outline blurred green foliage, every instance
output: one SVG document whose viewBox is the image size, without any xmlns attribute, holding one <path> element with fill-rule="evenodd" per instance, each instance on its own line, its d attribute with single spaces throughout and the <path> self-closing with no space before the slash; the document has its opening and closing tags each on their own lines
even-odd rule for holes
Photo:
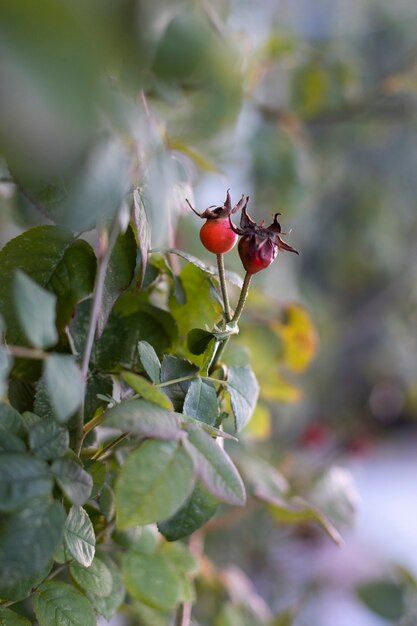
<svg viewBox="0 0 417 626">
<path fill-rule="evenodd" d="M 417 416 L 416 305 L 417 162 L 415 5 L 408 1 L 392 7 L 374 0 L 330 3 L 297 1 L 285 10 L 283 3 L 165 0 L 20 1 L 2 0 L 0 7 L 0 210 L 1 244 L 31 226 L 58 223 L 93 241 L 90 231 L 113 219 L 121 204 L 131 205 L 133 189 L 138 189 L 152 225 L 152 247 L 178 247 L 198 256 L 205 255 L 198 241 L 196 221 L 183 200 L 217 205 L 229 185 L 234 195 L 251 194 L 250 212 L 259 221 L 282 209 L 284 228 L 295 227 L 290 240 L 302 253 L 296 263 L 282 256 L 255 284 L 238 340 L 224 358 L 231 368 L 251 363 L 260 383 L 260 404 L 241 437 L 251 454 L 264 456 L 286 481 L 281 496 L 315 497 L 330 519 L 340 508 L 317 491 L 327 475 L 319 462 L 337 450 L 359 450 L 390 429 L 413 428 Z M 208 271 L 171 257 L 152 254 L 144 282 L 144 296 L 116 300 L 143 263 L 129 230 L 115 252 L 102 325 L 107 327 L 96 347 L 93 361 L 104 373 L 98 388 L 108 393 L 110 371 L 138 365 L 137 341 L 150 338 L 160 358 L 167 349 L 200 365 L 202 358 L 191 354 L 184 343 L 189 329 L 213 325 L 222 310 L 214 289 L 219 285 Z M 202 624 L 292 624 L 297 611 L 270 581 L 263 581 L 258 561 L 267 559 L 264 537 L 273 530 L 268 507 L 238 524 L 243 540 L 233 541 L 234 529 L 216 542 L 211 532 L 208 541 L 212 562 L 206 562 L 197 586 L 201 601 L 196 614 Z M 270 608 L 266 610 L 254 588 L 245 598 L 236 596 L 236 584 L 214 562 L 234 561 L 256 578 Z M 82 286 L 68 284 L 66 295 L 72 306 L 89 293 L 94 262 L 90 246 L 83 241 L 87 256 Z M 133 624 L 166 624 L 166 616 L 138 599 L 131 607 Z M 361 598 L 378 613 L 380 587 L 362 589 Z M 72 325 L 82 339 L 88 303 L 80 303 Z M 24 258 L 24 270 L 39 282 L 39 262 Z M 91 380 L 91 418 L 97 410 L 96 388 Z M 7 356 L 1 348 L 0 371 L 9 372 Z M 8 267 L 3 267 L 3 295 L 7 299 Z M 54 292 L 51 277 L 42 277 L 42 286 Z M 231 253 L 230 268 L 241 271 L 236 255 Z M 20 376 L 29 380 L 35 375 L 29 367 Z M 348 488 L 335 479 L 344 497 Z M 42 392 L 38 390 L 37 407 L 42 406 Z M 74 312 L 65 307 L 65 320 Z"/>
</svg>

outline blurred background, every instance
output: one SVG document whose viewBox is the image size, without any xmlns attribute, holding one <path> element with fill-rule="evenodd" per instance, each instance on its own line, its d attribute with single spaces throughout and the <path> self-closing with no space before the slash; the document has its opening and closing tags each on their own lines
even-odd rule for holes
<svg viewBox="0 0 417 626">
<path fill-rule="evenodd" d="M 322 530 L 305 524 L 287 525 L 264 509 L 245 510 L 241 517 L 219 520 L 220 533 L 206 532 L 207 564 L 199 583 L 195 624 L 222 626 L 270 624 L 277 626 L 414 626 L 417 622 L 417 427 L 417 243 L 417 4 L 411 0 L 280 0 L 99 0 L 28 1 L 2 0 L 0 11 L 0 245 L 28 227 L 52 221 L 71 226 L 83 219 L 88 233 L 91 213 L 105 215 L 111 198 L 139 185 L 153 228 L 153 247 L 174 246 L 208 260 L 197 236 L 201 225 L 183 201 L 188 197 L 199 210 L 223 203 L 228 187 L 235 202 L 244 194 L 250 195 L 249 210 L 254 219 L 269 222 L 278 210 L 287 241 L 301 252 L 299 257 L 282 253 L 272 267 L 255 278 L 238 345 L 227 357 L 237 362 L 248 349 L 261 385 L 261 400 L 252 423 L 243 437 L 248 445 L 277 468 L 294 489 L 326 513 L 344 538 L 344 545 L 336 548 Z M 228 267 L 242 273 L 236 251 L 227 257 Z M 130 623 L 157 626 L 148 615 L 137 615 Z"/>
</svg>

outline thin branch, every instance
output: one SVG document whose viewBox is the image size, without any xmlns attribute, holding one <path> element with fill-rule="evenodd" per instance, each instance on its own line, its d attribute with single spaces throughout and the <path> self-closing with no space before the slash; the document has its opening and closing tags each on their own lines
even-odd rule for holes
<svg viewBox="0 0 417 626">
<path fill-rule="evenodd" d="M 22 346 L 6 345 L 7 352 L 12 356 L 18 358 L 22 358 L 36 360 L 44 360 L 49 357 L 48 353 L 40 349 L 34 349 Z"/>
<path fill-rule="evenodd" d="M 86 384 L 87 376 L 97 327 L 100 315 L 104 290 L 105 279 L 108 266 L 113 248 L 117 240 L 120 230 L 119 211 L 114 220 L 111 232 L 109 237 L 106 229 L 100 233 L 99 244 L 98 264 L 89 323 L 88 331 L 81 364 L 81 372 L 84 383 Z M 81 450 L 84 437 L 83 429 L 84 423 L 84 407 L 85 395 L 84 393 L 82 406 L 80 408 L 77 417 L 77 424 L 74 451 L 79 455 Z"/>
</svg>

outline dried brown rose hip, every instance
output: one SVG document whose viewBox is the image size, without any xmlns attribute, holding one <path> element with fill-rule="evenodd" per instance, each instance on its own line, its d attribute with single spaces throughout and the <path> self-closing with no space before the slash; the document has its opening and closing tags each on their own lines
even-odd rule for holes
<svg viewBox="0 0 417 626">
<path fill-rule="evenodd" d="M 250 217 L 247 212 L 247 201 L 242 210 L 240 228 L 235 227 L 229 218 L 230 225 L 234 233 L 241 236 L 238 246 L 239 254 L 243 265 L 247 273 L 252 275 L 268 267 L 274 260 L 280 250 L 286 250 L 298 254 L 298 251 L 282 240 L 280 236 L 281 231 L 281 227 L 277 219 L 279 213 L 275 213 L 274 220 L 270 226 L 266 227 L 263 220 L 258 226 Z"/>
</svg>

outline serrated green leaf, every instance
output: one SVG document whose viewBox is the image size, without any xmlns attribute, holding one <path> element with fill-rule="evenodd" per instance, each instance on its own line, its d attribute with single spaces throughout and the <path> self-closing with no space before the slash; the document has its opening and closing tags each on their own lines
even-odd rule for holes
<svg viewBox="0 0 417 626">
<path fill-rule="evenodd" d="M 190 457 L 179 442 L 166 441 L 146 440 L 140 447 L 128 456 L 120 472 L 115 485 L 117 524 L 120 529 L 125 529 L 138 524 L 146 524 L 159 521 L 168 517 L 181 507 L 192 491 L 195 480 L 193 463 Z"/>
<path fill-rule="evenodd" d="M 125 590 L 122 581 L 121 575 L 117 566 L 107 554 L 101 554 L 100 557 L 101 561 L 105 564 L 112 577 L 112 584 L 110 594 L 105 597 L 103 597 L 90 593 L 87 589 L 87 595 L 93 605 L 94 609 L 108 621 L 110 621 L 116 613 L 118 608 L 123 602 L 125 595 Z"/>
<path fill-rule="evenodd" d="M 73 506 L 71 508 L 66 519 L 64 531 L 64 543 L 69 552 L 76 561 L 85 567 L 89 567 L 93 560 L 95 552 L 95 537 L 93 525 L 86 511 L 80 506 Z"/>
<path fill-rule="evenodd" d="M 218 499 L 201 487 L 201 485 L 197 485 L 187 502 L 172 516 L 168 519 L 158 523 L 158 529 L 168 541 L 176 541 L 190 535 L 206 523 L 210 519 L 214 516 L 218 507 Z"/>
<path fill-rule="evenodd" d="M 145 341 L 138 341 L 138 352 L 140 361 L 146 373 L 149 377 L 155 384 L 160 382 L 160 378 L 161 364 L 157 355 L 152 345 Z"/>
<path fill-rule="evenodd" d="M 203 381 L 200 377 L 191 382 L 184 401 L 183 412 L 186 415 L 197 419 L 210 425 L 215 425 L 219 412 L 219 406 L 216 391 L 212 383 Z"/>
<path fill-rule="evenodd" d="M 0 597 L 4 598 L 8 597 L 8 592 L 22 581 L 26 581 L 28 577 L 36 575 L 47 566 L 61 540 L 65 519 L 65 513 L 60 503 L 42 498 L 36 498 L 28 501 L 26 505 L 13 514 L 2 516 L 0 527 Z"/>
<path fill-rule="evenodd" d="M 197 355 L 203 354 L 207 348 L 207 347 L 210 342 L 214 337 L 213 333 L 202 329 L 196 328 L 189 331 L 187 335 L 187 345 L 188 349 L 192 354 Z"/>
<path fill-rule="evenodd" d="M 160 439 L 179 439 L 181 435 L 181 423 L 179 418 L 175 413 L 143 399 L 135 399 L 122 402 L 106 412 L 103 421 L 103 425 L 115 428 L 143 437 L 150 437 Z"/>
<path fill-rule="evenodd" d="M 42 420 L 35 424 L 29 432 L 29 445 L 35 455 L 40 458 L 46 460 L 52 460 L 64 455 L 69 445 L 69 431 L 52 420 Z"/>
<path fill-rule="evenodd" d="M 181 271 L 180 276 L 186 296 L 187 303 L 184 305 L 179 305 L 172 297 L 170 300 L 170 306 L 172 314 L 177 322 L 181 334 L 185 336 L 194 328 L 200 328 L 207 324 L 210 328 L 220 319 L 222 312 L 221 304 L 213 294 L 211 284 L 206 272 L 191 264 L 189 264 Z"/>
<path fill-rule="evenodd" d="M 85 596 L 72 586 L 62 582 L 52 581 L 48 581 L 39 587 L 36 592 L 33 599 L 33 605 L 36 617 L 40 626 L 96 626 L 96 621 L 92 606 Z"/>
<path fill-rule="evenodd" d="M 153 384 L 143 377 L 131 372 L 122 372 L 121 374 L 126 383 L 138 394 L 144 399 L 159 406 L 168 410 L 173 410 L 173 406 L 172 403 L 165 393 Z"/>
<path fill-rule="evenodd" d="M 49 471 L 47 464 L 43 461 L 34 457 L 30 454 L 5 452 L 0 455 L 0 511 L 9 512 L 14 510 L 21 505 L 32 498 L 42 496 L 48 496 L 52 490 L 52 477 Z"/>
<path fill-rule="evenodd" d="M 76 562 L 72 562 L 69 567 L 71 575 L 76 582 L 83 590 L 95 595 L 102 597 L 106 597 L 110 595 L 113 583 L 112 576 L 106 565 L 96 556 L 89 567 L 84 567 Z"/>
<path fill-rule="evenodd" d="M 93 484 L 93 479 L 90 474 L 83 469 L 78 463 L 68 458 L 56 459 L 51 467 L 51 472 L 55 477 L 58 484 L 67 498 L 75 505 L 82 505 L 88 500 L 92 492 Z"/>
<path fill-rule="evenodd" d="M 1 588 L 2 596 L 5 599 L 15 601 L 20 601 L 26 599 L 31 594 L 32 590 L 42 583 L 49 574 L 53 566 L 53 560 L 51 559 L 47 561 L 45 566 L 38 570 L 33 574 L 29 576 L 22 575 L 19 579 L 19 581 L 14 584 L 3 585 Z"/>
<path fill-rule="evenodd" d="M 56 318 L 56 309 L 57 297 L 41 287 L 21 270 L 17 270 L 12 281 L 12 288 L 13 298 L 18 318 L 27 339 L 32 346 L 43 349 L 49 348 L 56 344 L 58 340 L 58 335 L 55 324 Z"/>
<path fill-rule="evenodd" d="M 144 206 L 138 189 L 135 189 L 133 194 L 134 206 L 133 218 L 140 255 L 141 259 L 140 272 L 137 283 L 137 288 L 141 287 L 143 282 L 146 270 L 151 238 L 150 227 Z"/>
<path fill-rule="evenodd" d="M 23 271 L 40 286 L 55 294 L 57 298 L 57 325 L 59 329 L 63 328 L 71 318 L 75 305 L 89 294 L 93 290 L 96 262 L 94 253 L 90 245 L 82 240 L 75 240 L 72 232 L 64 228 L 55 226 L 40 226 L 25 232 L 9 242 L 0 252 L 0 274 L 2 278 L 0 285 L 0 310 L 5 319 L 8 341 L 18 345 L 24 343 L 21 327 L 17 319 L 12 297 L 12 281 L 17 268 Z"/>
<path fill-rule="evenodd" d="M 7 608 L 0 607 L 0 626 L 31 626 L 31 623 L 27 619 L 11 610 Z"/>
<path fill-rule="evenodd" d="M 103 333 L 96 345 L 94 357 L 96 367 L 100 370 L 113 372 L 118 369 L 135 369 L 139 365 L 138 342 L 144 340 L 153 345 L 158 355 L 170 348 L 178 333 L 174 319 L 169 312 L 150 305 L 141 304 L 135 305 L 139 310 L 127 313 L 119 308 L 120 299 L 111 315 Z M 121 303 L 120 308 L 124 309 Z"/>
<path fill-rule="evenodd" d="M 129 225 L 125 233 L 121 234 L 118 238 L 113 248 L 108 265 L 104 283 L 102 303 L 98 325 L 99 336 L 102 333 L 112 308 L 117 299 L 124 290 L 128 288 L 133 278 L 135 270 L 137 250 L 135 239 L 131 226 Z"/>
<path fill-rule="evenodd" d="M 20 413 L 10 405 L 4 403 L 0 403 L 0 430 L 5 430 L 17 435 L 21 435 L 25 433 L 23 422 Z"/>
<path fill-rule="evenodd" d="M 227 388 L 230 394 L 232 407 L 235 419 L 236 431 L 238 432 L 242 430 L 250 420 L 256 405 L 259 393 L 259 385 L 253 372 L 248 365 L 243 367 L 230 367 L 228 370 Z"/>
<path fill-rule="evenodd" d="M 7 431 L 0 430 L 0 452 L 26 452 L 26 447 L 24 441 L 16 435 Z M 0 485 L 1 483 L 1 477 L 0 479 Z M 1 467 L 1 461 L 0 464 Z"/>
<path fill-rule="evenodd" d="M 237 505 L 244 505 L 246 500 L 245 489 L 241 478 L 236 468 L 227 454 L 218 444 L 215 440 L 200 429 L 190 424 L 187 428 L 188 436 L 187 448 L 193 456 L 198 476 L 209 492 L 221 500 L 230 504 Z"/>
<path fill-rule="evenodd" d="M 167 555 L 160 552 L 149 554 L 140 553 L 131 551 L 127 553 L 123 560 L 122 569 L 123 578 L 127 589 L 133 598 L 142 602 L 154 608 L 162 610 L 173 610 L 180 599 L 181 589 L 181 580 L 178 572 Z"/>
<path fill-rule="evenodd" d="M 190 378 L 190 380 L 186 380 L 179 382 L 175 382 L 171 384 L 165 384 L 163 388 L 166 393 L 173 403 L 175 410 L 182 410 L 184 400 L 192 379 L 193 375 L 199 373 L 199 368 L 187 360 L 171 355 L 165 355 L 162 362 L 161 371 L 161 382 L 164 383 L 181 378 Z"/>
<path fill-rule="evenodd" d="M 48 357 L 45 362 L 44 367 L 44 377 L 51 403 L 57 418 L 61 422 L 66 422 L 75 412 L 80 406 L 83 398 L 84 388 L 81 377 L 81 373 L 75 362 L 73 357 L 69 355 L 54 354 Z"/>
</svg>

